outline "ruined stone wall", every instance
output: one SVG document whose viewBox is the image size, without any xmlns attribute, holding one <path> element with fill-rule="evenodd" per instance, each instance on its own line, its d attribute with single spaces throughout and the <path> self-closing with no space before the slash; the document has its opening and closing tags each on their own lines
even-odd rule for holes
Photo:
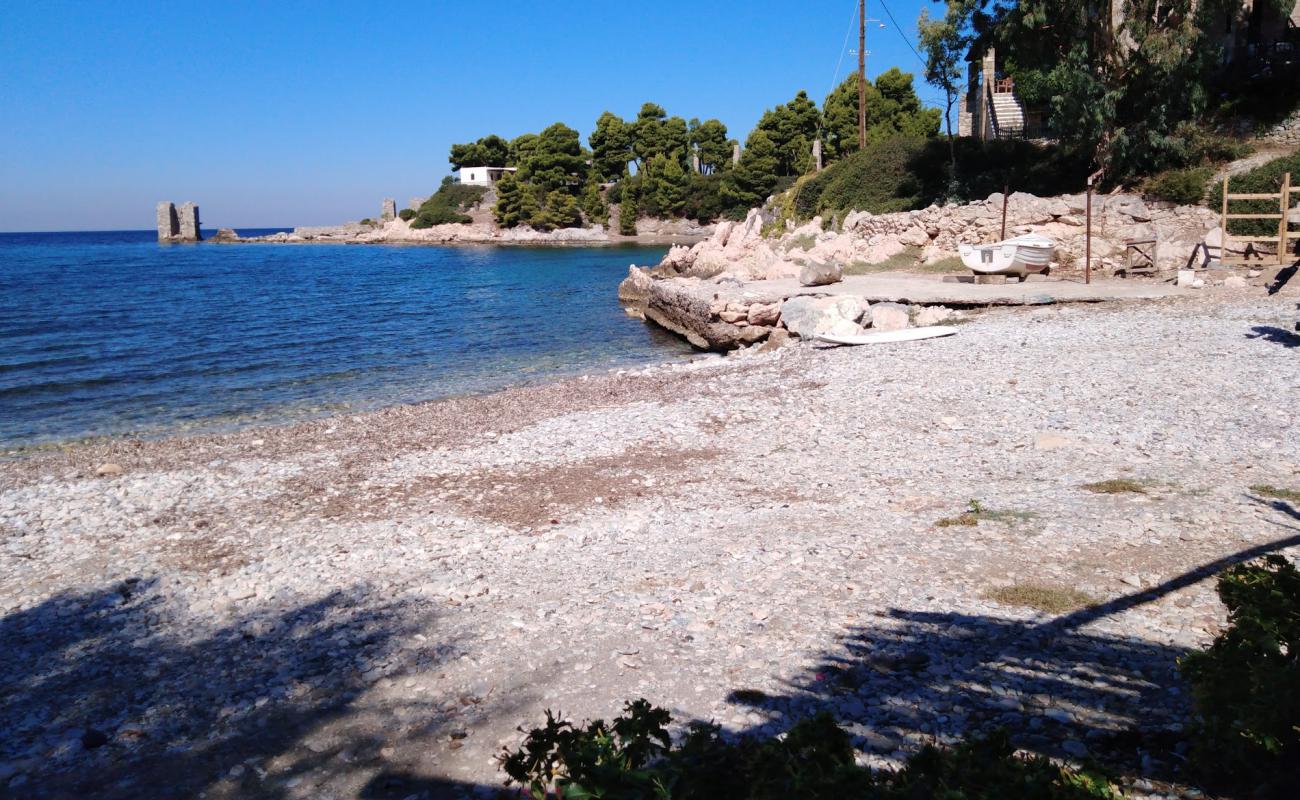
<svg viewBox="0 0 1300 800">
<path fill-rule="evenodd" d="M 383 199 L 381 206 L 381 210 L 380 219 L 385 222 L 394 220 L 397 215 L 396 203 L 395 199 Z"/>
<path fill-rule="evenodd" d="M 179 221 L 174 204 L 170 202 L 159 202 L 156 208 L 156 222 L 159 241 L 174 241 L 179 235 Z"/>
<path fill-rule="evenodd" d="M 185 202 L 177 210 L 179 221 L 179 240 L 184 241 L 201 241 L 201 232 L 198 206 L 192 202 Z"/>
</svg>

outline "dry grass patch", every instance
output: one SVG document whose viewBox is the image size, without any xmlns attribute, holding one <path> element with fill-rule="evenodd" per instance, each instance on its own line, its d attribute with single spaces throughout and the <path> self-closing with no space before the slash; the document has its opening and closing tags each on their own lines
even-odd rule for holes
<svg viewBox="0 0 1300 800">
<path fill-rule="evenodd" d="M 935 526 L 941 528 L 960 526 L 976 526 L 980 521 L 997 522 L 1012 524 L 1028 522 L 1037 516 L 1034 512 L 1015 510 L 998 510 L 985 508 L 979 500 L 971 499 L 966 511 L 958 515 L 937 520 Z"/>
<path fill-rule="evenodd" d="M 969 269 L 964 264 L 959 256 L 950 256 L 933 262 L 920 264 L 915 270 L 919 272 L 934 274 L 949 274 L 969 272 Z"/>
<path fill-rule="evenodd" d="M 1265 484 L 1257 484 L 1249 487 L 1251 491 L 1261 496 L 1291 502 L 1295 502 L 1300 503 L 1300 491 L 1272 486 Z"/>
<path fill-rule="evenodd" d="M 984 594 L 987 598 L 999 604 L 1032 608 L 1048 613 L 1057 614 L 1066 613 L 1096 604 L 1099 600 L 1091 595 L 1075 589 L 1034 583 L 1017 583 L 1009 586 L 996 588 Z"/>
<path fill-rule="evenodd" d="M 1081 488 L 1094 493 L 1105 494 L 1122 494 L 1127 493 L 1146 494 L 1148 485 L 1140 481 L 1126 478 L 1118 478 L 1084 484 Z"/>
<path fill-rule="evenodd" d="M 881 262 L 871 263 L 860 261 L 854 261 L 843 269 L 843 275 L 860 275 L 896 271 L 903 271 L 915 269 L 920 259 L 921 248 L 909 247 L 903 251 L 888 258 Z"/>
</svg>

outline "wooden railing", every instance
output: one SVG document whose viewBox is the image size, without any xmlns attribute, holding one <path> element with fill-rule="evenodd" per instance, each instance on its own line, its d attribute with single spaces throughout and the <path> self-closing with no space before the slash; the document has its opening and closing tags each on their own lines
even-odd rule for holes
<svg viewBox="0 0 1300 800">
<path fill-rule="evenodd" d="M 1286 264 L 1290 256 L 1292 241 L 1300 241 L 1300 231 L 1291 231 L 1292 196 L 1297 194 L 1297 187 L 1291 186 L 1291 173 L 1286 173 L 1283 177 L 1280 191 L 1273 193 L 1241 193 L 1233 194 L 1229 192 L 1229 179 L 1226 175 L 1223 180 L 1223 196 L 1221 218 L 1222 243 L 1220 260 L 1224 263 L 1250 263 L 1255 244 L 1272 244 L 1276 246 L 1277 264 Z M 1229 233 L 1229 220 L 1277 220 L 1277 233 L 1266 236 L 1236 236 Z M 1230 203 L 1241 201 L 1277 201 L 1279 213 L 1230 213 Z M 1240 256 L 1228 256 L 1229 248 L 1232 244 L 1245 245 L 1245 253 Z M 1262 257 L 1256 252 L 1255 258 Z"/>
</svg>

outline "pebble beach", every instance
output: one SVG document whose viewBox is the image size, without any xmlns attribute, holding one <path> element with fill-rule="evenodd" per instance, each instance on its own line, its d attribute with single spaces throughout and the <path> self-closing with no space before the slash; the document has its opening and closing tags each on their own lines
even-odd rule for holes
<svg viewBox="0 0 1300 800">
<path fill-rule="evenodd" d="M 505 391 L 224 434 L 105 441 L 0 461 L 0 785 L 13 797 L 449 797 L 489 795 L 502 783 L 495 757 L 553 709 L 576 719 L 609 718 L 638 696 L 671 710 L 677 723 L 711 719 L 733 734 L 773 735 L 824 709 L 850 730 L 863 763 L 891 767 L 926 743 L 1004 727 L 1021 748 L 1073 760 L 1094 757 L 1122 767 L 1136 796 L 1178 796 L 1178 750 L 1189 707 L 1176 659 L 1210 642 L 1225 620 L 1211 577 L 1225 565 L 1268 551 L 1300 556 L 1300 510 L 1259 487 L 1300 487 L 1296 298 L 1220 288 L 1200 295 L 1148 302 L 1002 309 L 967 314 L 954 337 L 890 346 L 826 349 L 804 344 L 627 369 Z"/>
</svg>

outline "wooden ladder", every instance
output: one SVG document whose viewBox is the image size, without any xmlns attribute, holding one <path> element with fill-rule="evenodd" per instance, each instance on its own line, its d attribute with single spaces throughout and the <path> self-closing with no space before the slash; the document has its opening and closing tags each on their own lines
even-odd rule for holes
<svg viewBox="0 0 1300 800">
<path fill-rule="evenodd" d="M 1286 265 L 1290 252 L 1289 242 L 1300 240 L 1300 231 L 1291 231 L 1289 218 L 1292 196 L 1298 188 L 1291 185 L 1291 173 L 1285 173 L 1279 193 L 1246 193 L 1230 194 L 1229 189 L 1229 179 L 1226 175 L 1223 180 L 1223 196 L 1221 218 L 1221 262 L 1227 264 L 1239 264 L 1260 263 L 1251 259 L 1255 244 L 1267 243 L 1276 245 L 1278 265 Z M 1266 236 L 1231 236 L 1228 231 L 1229 221 L 1235 219 L 1264 220 L 1278 220 L 1277 234 Z M 1230 213 L 1229 204 L 1236 201 L 1270 201 L 1279 202 L 1279 213 Z M 1229 244 L 1246 244 L 1246 252 L 1240 256 L 1228 256 Z M 1263 260 L 1257 252 L 1254 258 Z"/>
</svg>

